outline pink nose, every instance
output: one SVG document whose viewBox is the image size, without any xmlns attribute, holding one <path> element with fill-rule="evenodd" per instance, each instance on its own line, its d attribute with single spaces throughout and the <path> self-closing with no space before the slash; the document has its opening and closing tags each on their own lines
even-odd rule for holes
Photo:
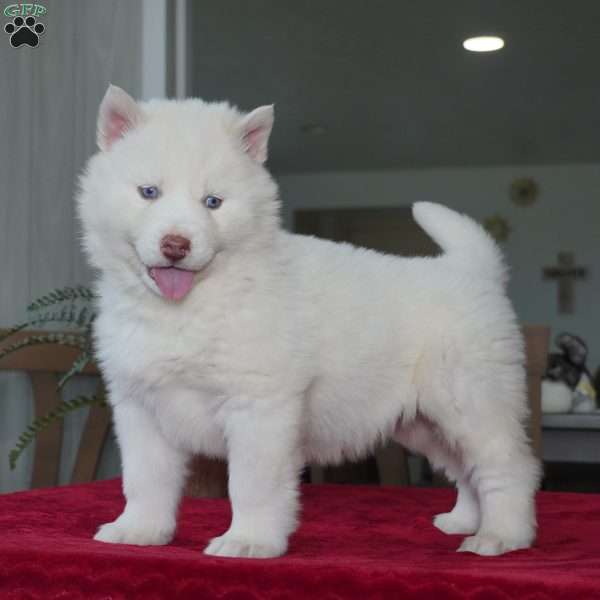
<svg viewBox="0 0 600 600">
<path fill-rule="evenodd" d="M 190 240 L 182 236 L 169 234 L 164 236 L 161 241 L 160 246 L 162 254 L 167 258 L 173 261 L 178 261 L 182 259 L 190 252 L 191 244 Z"/>
</svg>

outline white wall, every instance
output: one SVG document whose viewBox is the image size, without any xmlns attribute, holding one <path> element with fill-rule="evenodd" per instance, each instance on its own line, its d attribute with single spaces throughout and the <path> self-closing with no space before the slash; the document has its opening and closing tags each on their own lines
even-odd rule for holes
<svg viewBox="0 0 600 600">
<path fill-rule="evenodd" d="M 590 347 L 590 368 L 595 369 L 600 361 L 600 165 L 566 165 L 558 166 L 435 169 L 396 171 L 333 173 L 280 176 L 279 180 L 284 207 L 284 223 L 292 228 L 294 209 L 313 208 L 406 206 L 417 200 L 436 201 L 465 212 L 480 220 L 496 213 L 506 216 L 512 229 L 510 237 L 503 245 L 512 270 L 510 293 L 522 322 L 550 324 L 554 333 L 568 331 L 581 335 Z M 557 283 L 542 280 L 542 267 L 556 264 L 559 251 L 574 251 L 577 264 L 587 266 L 590 272 L 589 280 L 576 283 L 576 309 L 573 315 L 559 315 L 557 308 Z M 540 185 L 540 198 L 534 206 L 527 208 L 516 207 L 509 199 L 508 190 L 512 179 L 524 176 L 533 177 Z"/>
</svg>

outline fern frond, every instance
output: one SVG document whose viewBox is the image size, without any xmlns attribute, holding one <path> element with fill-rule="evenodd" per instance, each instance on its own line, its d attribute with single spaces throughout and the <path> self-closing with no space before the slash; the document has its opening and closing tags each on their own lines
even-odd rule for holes
<svg viewBox="0 0 600 600">
<path fill-rule="evenodd" d="M 0 343 L 4 342 L 8 338 L 29 326 L 30 325 L 29 321 L 18 325 L 14 326 L 6 331 L 0 335 Z"/>
<path fill-rule="evenodd" d="M 79 312 L 75 322 L 78 327 L 82 327 L 86 326 L 90 318 L 93 314 L 87 306 L 84 306 Z"/>
<path fill-rule="evenodd" d="M 33 421 L 19 437 L 16 446 L 9 452 L 9 461 L 10 469 L 14 470 L 17 460 L 23 452 L 31 443 L 37 434 L 44 430 L 57 420 L 62 419 L 68 414 L 84 407 L 95 405 L 103 406 L 107 405 L 104 394 L 101 393 L 93 396 L 79 396 L 73 399 L 67 401 L 63 401 L 53 410 L 47 414 Z"/>
<path fill-rule="evenodd" d="M 79 309 L 74 305 L 65 306 L 59 311 L 52 311 L 46 312 L 33 319 L 29 322 L 29 326 L 42 326 L 51 323 L 59 323 L 65 325 L 71 325 L 78 328 L 83 328 L 92 323 L 96 315 L 89 307 L 85 306 Z"/>
<path fill-rule="evenodd" d="M 39 298 L 30 304 L 27 309 L 30 312 L 35 311 L 67 301 L 83 300 L 87 302 L 93 300 L 94 295 L 92 290 L 84 286 L 79 286 L 75 287 L 67 287 L 53 290 L 53 291 Z"/>
<path fill-rule="evenodd" d="M 0 350 L 0 360 L 7 356 L 23 348 L 33 346 L 45 344 L 56 344 L 75 348 L 86 351 L 89 343 L 88 340 L 84 335 L 78 334 L 49 333 L 44 335 L 31 335 Z"/>
<path fill-rule="evenodd" d="M 58 383 L 58 389 L 62 389 L 67 382 L 74 376 L 82 371 L 91 360 L 92 358 L 90 354 L 86 351 L 83 351 L 77 358 L 73 363 L 70 368 L 60 379 Z"/>
<path fill-rule="evenodd" d="M 29 321 L 18 324 L 0 334 L 0 344 L 15 334 L 27 328 L 31 328 L 42 327 L 50 323 L 55 323 L 63 325 L 71 325 L 80 329 L 85 329 L 85 336 L 91 335 L 91 326 L 96 316 L 95 312 L 86 307 L 78 309 L 73 305 L 69 307 L 63 307 L 62 311 L 47 312 Z"/>
</svg>

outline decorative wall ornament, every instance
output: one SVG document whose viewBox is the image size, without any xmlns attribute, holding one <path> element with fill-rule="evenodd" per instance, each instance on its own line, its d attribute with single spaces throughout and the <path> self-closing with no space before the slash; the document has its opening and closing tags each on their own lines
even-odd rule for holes
<svg viewBox="0 0 600 600">
<path fill-rule="evenodd" d="M 585 280 L 588 276 L 588 268 L 576 264 L 574 253 L 570 252 L 558 252 L 558 265 L 543 268 L 543 278 L 546 280 L 555 280 L 558 284 L 558 304 L 559 314 L 573 314 L 575 307 L 575 284 L 581 280 Z"/>
<path fill-rule="evenodd" d="M 508 237 L 511 231 L 508 221 L 501 215 L 496 214 L 484 219 L 483 224 L 484 227 L 493 238 L 498 242 L 504 242 Z"/>
<path fill-rule="evenodd" d="M 510 186 L 510 197 L 512 202 L 518 206 L 525 207 L 531 206 L 537 201 L 539 194 L 539 187 L 535 180 L 531 178 L 518 178 L 513 181 Z"/>
</svg>

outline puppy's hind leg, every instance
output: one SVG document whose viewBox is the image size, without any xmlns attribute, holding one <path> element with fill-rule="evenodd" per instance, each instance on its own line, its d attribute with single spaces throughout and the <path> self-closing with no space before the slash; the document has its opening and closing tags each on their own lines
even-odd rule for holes
<svg viewBox="0 0 600 600">
<path fill-rule="evenodd" d="M 458 456 L 443 439 L 442 434 L 434 425 L 421 417 L 417 417 L 414 421 L 406 425 L 401 424 L 397 427 L 394 437 L 398 442 L 412 451 L 422 454 L 427 458 L 434 469 L 442 470 L 450 481 L 457 481 L 458 494 L 456 503 L 452 511 L 435 516 L 433 522 L 436 527 L 447 534 L 472 534 L 477 531 L 480 521 L 480 512 L 477 496 L 464 473 L 464 469 Z"/>
<path fill-rule="evenodd" d="M 490 556 L 530 547 L 535 537 L 536 525 L 534 498 L 538 480 L 539 467 L 526 444 L 522 444 L 520 448 L 511 449 L 509 444 L 513 441 L 508 439 L 495 457 L 483 456 L 478 458 L 471 480 L 480 498 L 482 516 L 480 526 L 476 534 L 465 539 L 459 550 Z"/>
<path fill-rule="evenodd" d="M 535 506 L 535 493 L 539 483 L 540 469 L 538 461 L 534 458 L 521 421 L 525 408 L 525 391 L 519 383 L 520 373 L 516 372 L 507 379 L 512 383 L 504 386 L 500 380 L 484 386 L 477 385 L 469 392 L 470 396 L 481 400 L 477 412 L 471 413 L 460 442 L 463 458 L 471 474 L 470 482 L 477 491 L 481 509 L 481 524 L 476 534 L 465 539 L 459 550 L 489 556 L 530 547 L 534 540 L 536 529 Z"/>
<path fill-rule="evenodd" d="M 433 522 L 436 527 L 443 532 L 449 534 L 456 534 L 469 535 L 474 533 L 478 530 L 480 522 L 480 513 L 479 502 L 475 491 L 467 480 L 464 479 L 457 482 L 458 495 L 454 508 L 450 512 L 438 514 L 434 518 Z"/>
</svg>

